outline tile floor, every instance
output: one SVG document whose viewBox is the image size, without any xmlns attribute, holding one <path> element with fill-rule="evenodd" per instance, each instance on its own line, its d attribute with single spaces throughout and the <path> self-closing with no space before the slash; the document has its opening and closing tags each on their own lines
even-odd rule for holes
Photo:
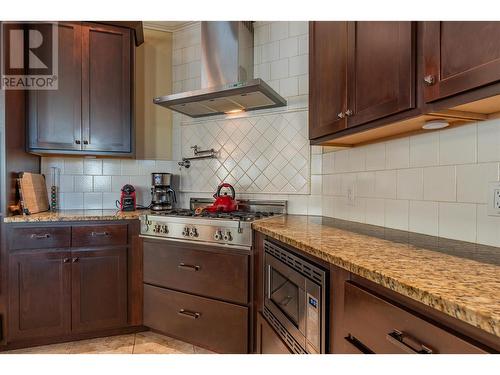
<svg viewBox="0 0 500 375">
<path fill-rule="evenodd" d="M 3 352 L 3 354 L 216 354 L 207 350 L 169 337 L 148 331 L 135 334 L 130 334 L 78 341 L 21 349 Z"/>
</svg>

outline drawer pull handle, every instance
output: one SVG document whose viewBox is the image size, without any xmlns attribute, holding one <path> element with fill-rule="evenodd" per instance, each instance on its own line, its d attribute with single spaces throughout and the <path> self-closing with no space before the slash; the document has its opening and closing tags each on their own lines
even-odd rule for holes
<svg viewBox="0 0 500 375">
<path fill-rule="evenodd" d="M 50 235 L 48 234 L 44 234 L 40 235 L 36 234 L 32 234 L 31 237 L 33 239 L 46 239 L 50 238 Z"/>
<path fill-rule="evenodd" d="M 196 265 L 187 264 L 183 263 L 180 263 L 178 266 L 178 268 L 184 270 L 193 271 L 195 272 L 200 270 L 200 266 Z"/>
<path fill-rule="evenodd" d="M 386 335 L 387 340 L 407 353 L 412 354 L 433 354 L 432 350 L 426 346 L 420 343 L 414 338 L 395 329 L 392 332 Z"/>
<path fill-rule="evenodd" d="M 71 259 L 69 258 L 64 258 L 63 261 L 63 263 L 69 263 Z"/>
<path fill-rule="evenodd" d="M 77 257 L 73 258 L 72 257 L 72 262 L 75 263 L 77 263 L 79 260 L 79 258 Z"/>
<path fill-rule="evenodd" d="M 91 232 L 91 236 L 94 237 L 108 236 L 110 234 L 107 232 Z"/>
<path fill-rule="evenodd" d="M 182 309 L 180 309 L 178 313 L 179 315 L 193 319 L 197 319 L 200 318 L 201 314 L 197 312 L 193 312 L 188 310 Z"/>
</svg>

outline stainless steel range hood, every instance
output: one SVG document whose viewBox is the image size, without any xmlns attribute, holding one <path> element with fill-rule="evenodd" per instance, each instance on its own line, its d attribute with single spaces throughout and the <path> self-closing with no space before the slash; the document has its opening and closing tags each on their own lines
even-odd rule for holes
<svg viewBox="0 0 500 375">
<path fill-rule="evenodd" d="M 282 97 L 260 78 L 253 78 L 253 28 L 251 22 L 235 21 L 211 21 L 201 23 L 201 89 L 154 98 L 154 103 L 194 118 L 223 114 L 228 114 L 275 107 L 286 106 L 286 100 Z"/>
</svg>

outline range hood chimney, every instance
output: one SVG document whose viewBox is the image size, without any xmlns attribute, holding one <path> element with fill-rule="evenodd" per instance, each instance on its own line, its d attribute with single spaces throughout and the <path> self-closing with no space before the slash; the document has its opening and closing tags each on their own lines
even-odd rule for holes
<svg viewBox="0 0 500 375">
<path fill-rule="evenodd" d="M 192 91 L 158 97 L 154 99 L 154 103 L 194 118 L 285 106 L 287 101 L 260 78 L 253 79 L 253 26 L 251 21 L 202 21 L 201 26 L 201 89 Z"/>
</svg>

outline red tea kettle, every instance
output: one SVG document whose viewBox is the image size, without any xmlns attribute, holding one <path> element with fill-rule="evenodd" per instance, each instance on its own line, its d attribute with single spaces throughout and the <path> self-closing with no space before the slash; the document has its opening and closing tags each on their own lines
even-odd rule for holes
<svg viewBox="0 0 500 375">
<path fill-rule="evenodd" d="M 232 185 L 228 183 L 221 183 L 218 187 L 217 191 L 213 197 L 217 200 L 210 206 L 206 207 L 206 211 L 211 212 L 230 212 L 238 210 L 238 203 L 235 199 L 235 191 Z M 231 196 L 227 196 L 227 192 L 221 193 L 222 188 L 228 188 L 231 192 Z"/>
</svg>

